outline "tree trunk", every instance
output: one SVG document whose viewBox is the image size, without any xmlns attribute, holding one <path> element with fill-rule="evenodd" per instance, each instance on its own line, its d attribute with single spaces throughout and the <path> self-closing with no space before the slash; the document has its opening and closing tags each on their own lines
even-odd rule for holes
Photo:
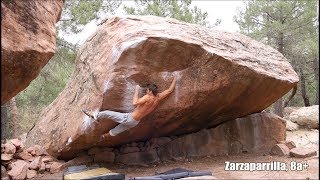
<svg viewBox="0 0 320 180">
<path fill-rule="evenodd" d="M 302 97 L 304 101 L 304 105 L 307 107 L 308 106 L 310 106 L 310 102 L 308 96 L 306 92 L 305 79 L 303 70 L 300 66 L 299 69 L 301 78 L 300 76 L 300 81 L 301 89 L 300 87 Z"/>
<path fill-rule="evenodd" d="M 289 102 L 292 100 L 296 93 L 297 92 L 298 84 L 296 84 L 293 88 L 290 95 L 285 101 L 283 105 L 283 108 L 288 106 Z M 292 58 L 291 63 L 292 66 L 295 71 L 297 72 L 299 71 L 299 67 L 298 67 L 296 62 L 294 58 Z"/>
<path fill-rule="evenodd" d="M 278 99 L 273 105 L 274 113 L 281 117 L 283 117 L 283 112 L 282 97 Z M 283 56 L 284 54 L 284 35 L 283 33 L 279 33 L 278 38 L 278 50 Z"/>
<path fill-rule="evenodd" d="M 278 99 L 273 105 L 274 113 L 279 116 L 282 117 L 283 117 L 283 108 L 282 101 L 282 97 Z"/>
<path fill-rule="evenodd" d="M 316 93 L 315 104 L 318 105 L 319 105 L 319 60 L 318 58 L 314 58 L 313 65 L 314 63 L 314 72 L 315 76 L 316 88 Z"/>
<path fill-rule="evenodd" d="M 286 99 L 283 105 L 283 108 L 288 106 L 289 103 L 292 99 L 296 93 L 297 91 L 297 85 L 295 85 L 291 92 L 290 96 Z"/>
<path fill-rule="evenodd" d="M 9 134 L 8 129 L 9 131 L 8 122 L 8 105 L 7 103 L 1 106 L 1 140 L 8 138 L 8 132 Z"/>
<path fill-rule="evenodd" d="M 16 104 L 15 97 L 14 97 L 9 101 L 9 105 L 11 117 L 12 129 L 12 133 L 13 137 L 16 137 L 17 136 L 18 128 L 18 110 Z"/>
</svg>

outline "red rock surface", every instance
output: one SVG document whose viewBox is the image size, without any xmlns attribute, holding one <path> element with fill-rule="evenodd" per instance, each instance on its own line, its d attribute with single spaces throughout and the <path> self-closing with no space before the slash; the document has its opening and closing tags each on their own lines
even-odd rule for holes
<svg viewBox="0 0 320 180">
<path fill-rule="evenodd" d="M 63 0 L 45 1 L 37 1 L 9 0 L 5 1 L 1 1 L 1 106 L 28 86 L 31 81 L 36 78 L 43 67 L 50 59 L 54 55 L 56 44 L 56 32 L 55 23 L 59 20 L 63 4 Z"/>
<path fill-rule="evenodd" d="M 25 160 L 29 160 L 33 159 L 33 156 L 25 150 L 19 153 L 17 153 L 13 156 L 15 156 L 15 158 Z"/>
<path fill-rule="evenodd" d="M 1 153 L 1 161 L 8 161 L 12 159 L 13 159 L 13 154 L 5 154 Z"/>
<path fill-rule="evenodd" d="M 13 139 L 9 141 L 15 146 L 17 150 L 19 150 L 23 148 L 23 142 L 22 144 L 21 140 L 17 139 Z"/>
<path fill-rule="evenodd" d="M 229 121 L 220 125 L 215 128 L 208 129 L 204 129 L 196 133 L 189 134 L 178 138 L 159 148 L 158 149 L 157 153 L 162 161 L 165 161 L 175 159 L 183 159 L 188 157 L 211 156 L 232 155 L 244 153 L 269 153 L 272 147 L 280 141 L 284 141 L 286 136 L 285 123 L 279 116 L 269 113 L 262 112 L 264 113 L 256 113 L 231 121 Z M 127 164 L 131 164 L 128 160 Z"/>
<path fill-rule="evenodd" d="M 93 162 L 93 157 L 86 155 L 83 156 L 74 158 L 75 159 L 70 160 L 64 164 L 64 168 L 66 168 L 72 166 L 76 166 L 86 164 Z"/>
<path fill-rule="evenodd" d="M 290 150 L 290 156 L 300 158 L 304 158 L 314 156 L 318 155 L 316 154 L 318 153 L 314 150 L 301 147 L 297 147 Z"/>
<path fill-rule="evenodd" d="M 230 120 L 263 110 L 289 91 L 298 81 L 298 77 L 287 60 L 276 50 L 241 34 L 224 32 L 178 21 L 172 19 L 149 16 L 144 17 L 134 16 L 122 17 L 124 18 L 114 17 L 109 19 L 101 25 L 95 33 L 83 44 L 78 53 L 76 69 L 66 87 L 52 104 L 44 111 L 41 119 L 29 134 L 27 140 L 27 144 L 42 144 L 51 155 L 67 159 L 84 149 L 88 149 L 96 145 L 109 147 L 150 138 L 183 134 L 197 131 L 204 128 L 212 127 Z M 133 111 L 132 99 L 135 85 L 150 82 L 158 84 L 160 91 L 166 90 L 171 82 L 174 73 L 177 77 L 177 85 L 174 91 L 157 109 L 134 128 L 124 132 L 106 142 L 97 143 L 100 135 L 107 132 L 118 124 L 108 120 L 104 120 L 100 123 L 92 126 L 87 126 L 88 118 L 81 112 L 81 108 L 87 108 L 95 111 L 108 109 L 123 112 L 129 112 Z"/>
<path fill-rule="evenodd" d="M 27 149 L 26 150 L 27 152 L 34 156 L 47 155 L 47 154 L 46 150 L 41 146 L 39 145 L 35 145 L 31 147 L 30 147 Z"/>
<path fill-rule="evenodd" d="M 42 157 L 41 156 L 37 156 L 29 165 L 28 168 L 34 170 L 39 170 L 40 167 L 42 162 Z"/>
<path fill-rule="evenodd" d="M 2 164 L 1 167 L 1 179 L 9 176 L 8 175 L 8 174 L 6 169 Z M 8 179 L 9 179 L 9 178 L 8 177 Z"/>
<path fill-rule="evenodd" d="M 272 155 L 276 155 L 283 156 L 289 155 L 290 150 L 289 147 L 288 147 L 284 144 L 276 144 L 271 150 L 270 154 Z"/>
<path fill-rule="evenodd" d="M 296 144 L 292 141 L 286 141 L 285 144 L 290 150 L 294 148 L 296 148 Z"/>
<path fill-rule="evenodd" d="M 28 163 L 22 160 L 18 160 L 12 164 L 12 168 L 8 173 L 12 178 L 13 179 L 25 179 L 27 175 L 27 169 Z"/>
<path fill-rule="evenodd" d="M 100 162 L 113 163 L 115 158 L 115 154 L 113 152 L 103 151 L 105 152 L 100 152 L 94 155 L 94 162 Z"/>
<path fill-rule="evenodd" d="M 93 155 L 101 152 L 101 149 L 97 147 L 94 147 L 88 150 L 88 155 Z"/>
<path fill-rule="evenodd" d="M 41 146 L 37 145 L 25 149 L 23 142 L 17 139 L 12 139 L 10 140 L 6 140 L 6 144 L 2 144 L 3 149 L 1 155 L 1 179 L 23 179 L 27 178 L 29 179 L 36 176 L 38 174 L 44 173 L 47 169 L 50 173 L 50 168 L 52 164 L 55 164 L 53 171 L 61 170 L 66 167 L 67 164 L 62 161 L 58 161 L 58 160 L 50 156 L 46 155 L 46 153 Z M 8 145 L 19 148 L 19 151 L 17 151 L 13 154 L 7 154 L 3 153 Z M 73 162 L 78 159 L 69 161 Z M 46 164 L 49 167 L 46 169 Z M 92 157 L 91 160 L 92 162 Z"/>
<path fill-rule="evenodd" d="M 152 149 L 152 150 L 145 152 L 135 152 L 126 154 L 122 154 L 117 157 L 116 162 L 119 163 L 126 163 L 132 165 L 144 165 L 154 163 L 159 161 L 160 160 L 155 149 Z"/>
<path fill-rule="evenodd" d="M 27 172 L 27 178 L 29 179 L 33 178 L 37 175 L 37 171 L 28 169 Z"/>
<path fill-rule="evenodd" d="M 2 149 L 1 153 L 12 154 L 14 154 L 16 151 L 16 146 L 15 146 L 10 142 L 7 143 L 2 145 L 1 149 L 2 147 Z"/>
<path fill-rule="evenodd" d="M 64 169 L 64 164 L 66 163 L 60 162 L 54 162 L 49 164 L 48 165 L 49 169 L 50 168 L 49 172 L 50 170 L 50 173 L 55 173 L 60 171 Z"/>
</svg>

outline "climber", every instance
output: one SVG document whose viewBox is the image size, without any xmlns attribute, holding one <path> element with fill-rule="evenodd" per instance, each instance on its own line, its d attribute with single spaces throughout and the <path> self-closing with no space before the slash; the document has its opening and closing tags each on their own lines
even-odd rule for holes
<svg viewBox="0 0 320 180">
<path fill-rule="evenodd" d="M 150 113 L 156 108 L 160 101 L 167 97 L 171 93 L 172 93 L 175 87 L 176 81 L 176 77 L 174 76 L 173 80 L 169 88 L 161 93 L 157 93 L 158 87 L 154 84 L 146 84 L 146 95 L 140 98 L 138 96 L 140 86 L 136 85 L 134 94 L 133 99 L 133 105 L 136 107 L 132 113 L 123 113 L 106 110 L 101 112 L 91 113 L 87 110 L 82 110 L 86 115 L 93 119 L 97 122 L 101 119 L 107 118 L 119 123 L 121 123 L 107 133 L 101 136 L 100 141 L 110 138 L 111 136 L 115 136 L 122 132 L 134 127 L 139 123 L 141 119 Z"/>
</svg>

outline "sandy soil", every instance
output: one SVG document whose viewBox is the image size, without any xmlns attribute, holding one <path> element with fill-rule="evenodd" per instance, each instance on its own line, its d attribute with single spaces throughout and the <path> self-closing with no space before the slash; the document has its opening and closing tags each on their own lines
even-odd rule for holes
<svg viewBox="0 0 320 180">
<path fill-rule="evenodd" d="M 156 172 L 162 172 L 176 168 L 181 168 L 198 171 L 201 170 L 211 171 L 214 177 L 221 179 L 319 179 L 319 134 L 318 130 L 298 130 L 300 131 L 287 132 L 287 140 L 293 140 L 297 146 L 303 146 L 308 148 L 317 150 L 318 154 L 316 157 L 306 158 L 305 159 L 297 158 L 265 155 L 263 154 L 245 154 L 232 156 L 210 157 L 193 158 L 182 161 L 152 164 L 146 167 L 115 165 L 103 165 L 107 168 L 114 172 L 126 174 L 126 179 L 134 177 L 155 175 Z M 236 162 L 270 162 L 274 161 L 286 163 L 288 167 L 288 171 L 225 171 L 225 161 Z M 305 163 L 306 162 L 309 166 L 305 169 L 301 171 L 295 171 L 290 169 L 290 163 L 291 161 Z M 62 179 L 62 172 L 54 174 L 44 174 L 36 179 Z"/>
</svg>

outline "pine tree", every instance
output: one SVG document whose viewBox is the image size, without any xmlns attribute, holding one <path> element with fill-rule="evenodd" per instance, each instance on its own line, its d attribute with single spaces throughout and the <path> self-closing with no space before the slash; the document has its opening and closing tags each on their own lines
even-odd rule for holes
<svg viewBox="0 0 320 180">
<path fill-rule="evenodd" d="M 310 66 L 309 62 L 314 61 L 318 62 L 318 52 L 313 51 L 308 53 L 312 48 L 312 46 L 306 44 L 306 38 L 317 44 L 318 38 L 310 39 L 311 33 L 313 37 L 318 36 L 317 13 L 317 1 L 312 0 L 308 1 L 292 0 L 294 1 L 268 1 L 257 0 L 253 1 L 245 1 L 245 9 L 239 11 L 237 15 L 234 18 L 235 22 L 239 25 L 241 32 L 259 41 L 261 41 L 276 48 L 281 53 L 290 61 L 294 68 L 299 74 L 299 76 L 305 78 L 305 81 L 300 81 L 301 96 L 307 99 L 307 92 L 302 89 L 306 87 L 306 83 L 310 76 L 314 76 L 316 74 L 304 74 Z M 273 106 L 276 114 L 283 116 L 283 112 L 282 97 Z M 308 105 L 307 100 L 304 105 Z M 292 92 L 296 92 L 295 88 Z M 284 103 L 287 105 L 288 101 Z"/>
<path fill-rule="evenodd" d="M 192 8 L 190 7 L 192 2 L 191 0 L 135 0 L 135 7 L 132 7 L 124 6 L 124 9 L 127 14 L 138 15 L 151 15 L 163 17 L 168 17 L 172 18 L 186 22 L 203 25 L 206 26 L 210 26 L 209 22 L 208 21 L 208 13 L 206 12 L 202 12 L 202 10 L 196 6 Z M 217 20 L 216 21 L 215 26 L 217 26 L 222 21 L 219 19 Z"/>
</svg>

